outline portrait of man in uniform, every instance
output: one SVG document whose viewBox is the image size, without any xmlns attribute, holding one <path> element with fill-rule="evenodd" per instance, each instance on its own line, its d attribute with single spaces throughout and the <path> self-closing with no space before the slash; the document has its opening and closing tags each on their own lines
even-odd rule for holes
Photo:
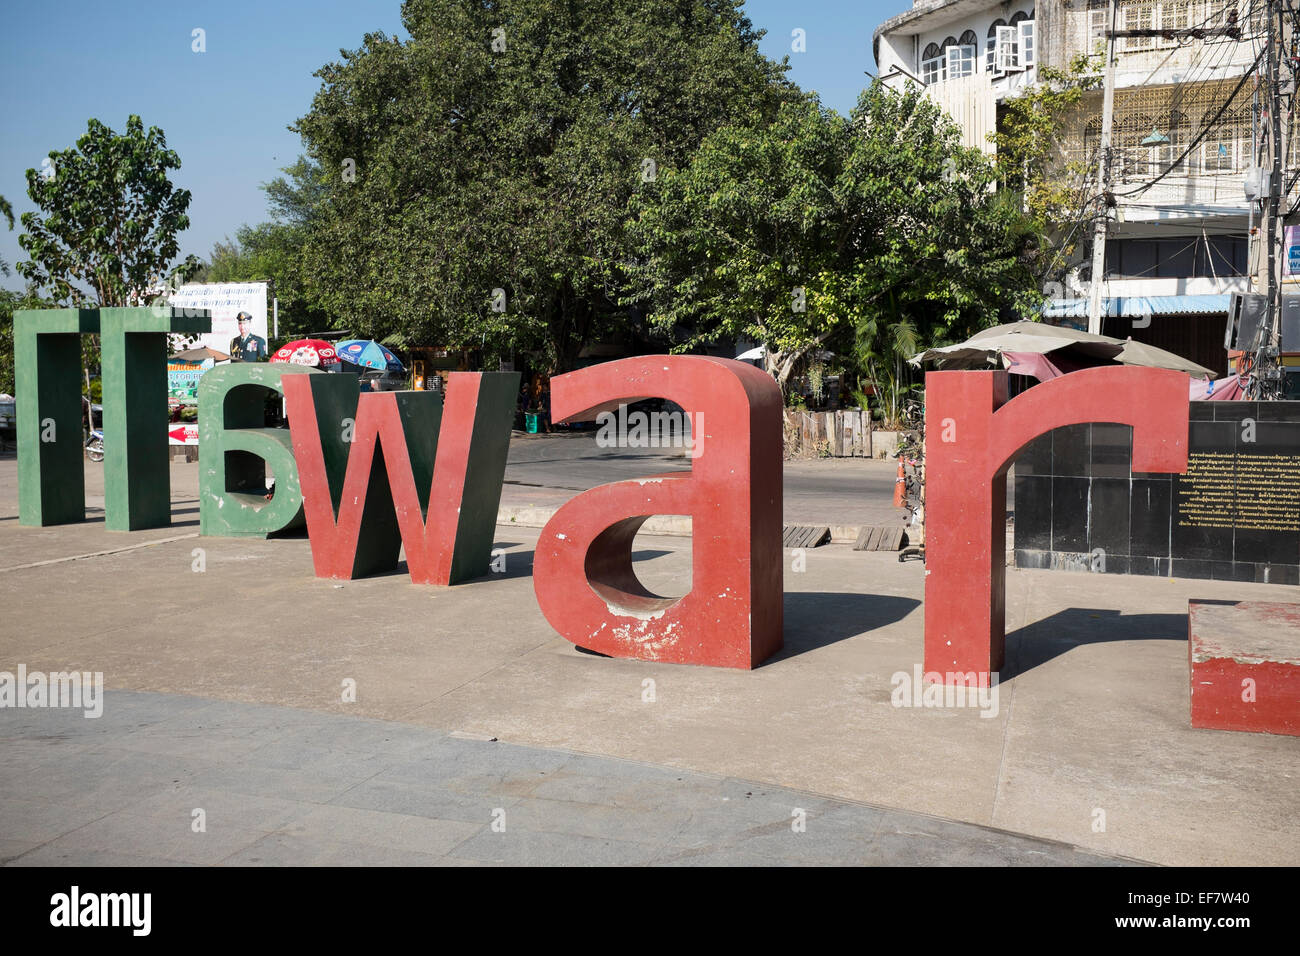
<svg viewBox="0 0 1300 956">
<path fill-rule="evenodd" d="M 232 361 L 239 361 L 252 362 L 263 360 L 267 357 L 267 345 L 264 338 L 251 333 L 252 315 L 242 310 L 237 317 L 239 335 L 231 340 L 229 351 Z"/>
</svg>

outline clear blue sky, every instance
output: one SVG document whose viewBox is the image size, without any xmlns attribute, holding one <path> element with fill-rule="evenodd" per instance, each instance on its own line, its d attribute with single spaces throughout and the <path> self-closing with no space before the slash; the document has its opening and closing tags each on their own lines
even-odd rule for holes
<svg viewBox="0 0 1300 956">
<path fill-rule="evenodd" d="M 266 202 L 260 187 L 301 152 L 299 139 L 286 128 L 308 110 L 319 82 L 311 73 L 373 30 L 402 35 L 399 0 L 202 0 L 181 4 L 171 0 L 4 0 L 0 7 L 0 193 L 13 204 L 16 216 L 33 209 L 26 195 L 25 169 L 38 168 L 49 150 L 71 148 L 92 116 L 120 131 L 130 113 L 140 114 L 146 126 L 160 126 L 183 162 L 174 182 L 192 191 L 191 226 L 181 237 L 182 251 L 206 258 L 214 242 L 233 235 L 240 225 L 266 220 Z M 791 54 L 791 77 L 805 89 L 817 90 L 826 105 L 847 113 L 874 67 L 870 34 L 881 21 L 910 7 L 910 0 L 749 0 L 744 10 L 757 27 L 768 31 L 761 50 L 776 60 L 791 49 L 791 30 L 805 30 L 807 52 Z M 25 255 L 16 242 L 22 225 L 9 233 L 0 220 L 0 256 L 12 266 Z M 206 53 L 192 52 L 192 30 L 206 30 Z M 8 289 L 23 287 L 16 272 L 0 281 Z"/>
</svg>

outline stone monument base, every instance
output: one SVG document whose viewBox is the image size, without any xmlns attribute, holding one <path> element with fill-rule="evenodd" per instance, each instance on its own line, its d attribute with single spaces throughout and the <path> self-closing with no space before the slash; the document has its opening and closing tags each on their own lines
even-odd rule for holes
<svg viewBox="0 0 1300 956">
<path fill-rule="evenodd" d="M 1300 736 L 1300 604 L 1250 601 L 1233 603 L 1189 601 L 1190 714 L 1193 727 Z"/>
</svg>

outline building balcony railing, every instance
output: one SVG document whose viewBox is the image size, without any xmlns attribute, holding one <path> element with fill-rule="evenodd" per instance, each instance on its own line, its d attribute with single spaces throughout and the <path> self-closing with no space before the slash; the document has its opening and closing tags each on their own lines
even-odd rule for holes
<svg viewBox="0 0 1300 956">
<path fill-rule="evenodd" d="M 1146 54 L 1159 53 L 1163 56 L 1181 46 L 1194 51 L 1213 46 L 1215 59 L 1241 58 L 1247 63 L 1252 62 L 1266 32 L 1268 0 L 1119 0 L 1115 30 L 1167 31 L 1164 35 L 1117 38 L 1115 51 L 1122 61 Z M 1086 8 L 1068 11 L 1068 34 L 1073 52 L 1101 53 L 1105 46 L 1109 12 L 1106 0 L 1088 0 Z M 1198 31 L 1199 35 L 1188 37 L 1184 31 Z"/>
</svg>

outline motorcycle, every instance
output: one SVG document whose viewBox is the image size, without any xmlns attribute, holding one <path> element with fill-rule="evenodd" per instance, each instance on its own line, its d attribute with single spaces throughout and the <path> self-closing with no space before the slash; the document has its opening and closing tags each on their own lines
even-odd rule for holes
<svg viewBox="0 0 1300 956">
<path fill-rule="evenodd" d="M 104 458 L 104 438 L 102 428 L 102 405 L 92 405 L 83 397 L 83 404 L 89 405 L 89 412 L 87 418 L 89 426 L 89 435 L 85 443 L 85 455 L 91 462 L 102 462 Z M 100 415 L 100 428 L 95 428 L 94 415 L 97 409 Z"/>
<path fill-rule="evenodd" d="M 907 511 L 907 531 L 908 545 L 899 552 L 898 559 L 901 563 L 911 556 L 925 560 L 925 493 L 924 489 L 925 473 L 925 422 L 923 401 L 913 400 L 906 401 L 903 412 L 902 432 L 895 456 L 901 459 L 900 476 L 898 480 L 902 485 L 902 505 Z"/>
</svg>

